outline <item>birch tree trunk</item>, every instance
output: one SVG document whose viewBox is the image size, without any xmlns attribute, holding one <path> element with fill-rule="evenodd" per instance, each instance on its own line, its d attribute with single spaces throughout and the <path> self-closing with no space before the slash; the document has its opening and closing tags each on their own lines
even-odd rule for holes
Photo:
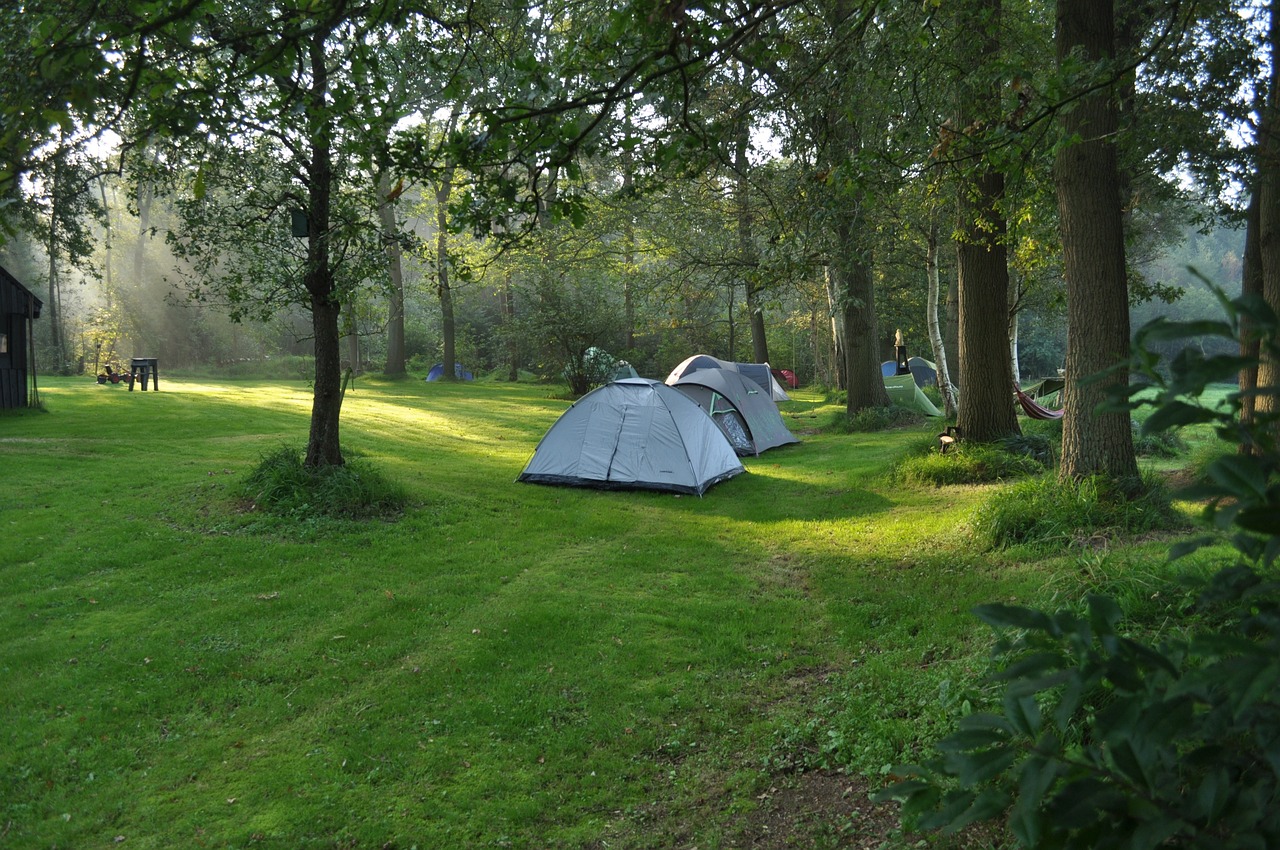
<svg viewBox="0 0 1280 850">
<path fill-rule="evenodd" d="M 926 269 L 928 281 L 927 324 L 932 354 L 937 368 L 938 385 L 944 401 L 945 415 L 949 418 L 956 416 L 957 408 L 949 372 L 946 349 L 943 341 L 938 306 L 940 290 L 938 255 L 939 229 L 936 215 L 931 215 L 929 226 L 926 236 Z"/>
</svg>

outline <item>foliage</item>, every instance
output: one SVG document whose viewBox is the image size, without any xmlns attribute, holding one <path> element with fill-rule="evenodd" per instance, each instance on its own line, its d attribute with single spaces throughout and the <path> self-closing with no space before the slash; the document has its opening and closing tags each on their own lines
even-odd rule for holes
<svg viewBox="0 0 1280 850">
<path fill-rule="evenodd" d="M 251 509 L 302 520 L 320 516 L 332 518 L 361 519 L 394 517 L 404 510 L 407 498 L 402 488 L 389 481 L 372 466 L 357 459 L 342 466 L 313 468 L 304 466 L 302 452 L 283 446 L 263 456 L 259 464 L 245 478 L 241 486 L 242 495 L 251 501 Z"/>
<path fill-rule="evenodd" d="M 1125 635 L 1120 608 L 1107 597 L 1091 596 L 1084 612 L 1062 611 L 1052 615 L 1016 606 L 986 605 L 977 610 L 984 622 L 1019 635 L 999 645 L 1004 693 L 1000 712 L 969 714 L 939 746 L 942 755 L 918 773 L 923 777 L 897 784 L 888 794 L 906 799 L 904 813 L 925 828 L 955 828 L 1000 815 L 1023 846 L 1064 848 L 1261 847 L 1280 841 L 1280 775 L 1266 756 L 1274 752 L 1276 723 L 1280 723 L 1280 586 L 1246 569 L 1219 574 L 1200 613 L 1223 624 L 1149 645 Z M 939 776 L 954 777 L 957 787 L 929 780 Z"/>
<path fill-rule="evenodd" d="M 1251 848 L 1280 843 L 1280 767 L 1276 760 L 1276 729 L 1280 727 L 1280 587 L 1273 564 L 1280 549 L 1280 461 L 1275 438 L 1276 411 L 1262 411 L 1252 423 L 1240 418 L 1241 392 L 1232 393 L 1227 409 L 1195 403 L 1211 383 L 1232 376 L 1252 359 L 1233 354 L 1202 355 L 1196 347 L 1181 348 L 1165 375 L 1150 344 L 1201 334 L 1240 340 L 1242 316 L 1257 329 L 1263 354 L 1278 354 L 1276 314 L 1261 299 L 1229 299 L 1218 291 L 1227 321 L 1178 323 L 1158 319 L 1138 331 L 1131 368 L 1149 377 L 1159 388 L 1154 397 L 1131 394 L 1120 405 L 1154 407 L 1143 428 L 1149 434 L 1182 425 L 1209 423 L 1223 436 L 1234 435 L 1256 455 L 1222 455 L 1208 467 L 1209 480 L 1195 491 L 1208 499 L 1207 520 L 1229 534 L 1238 560 L 1206 582 L 1194 611 L 1169 609 L 1174 621 L 1149 639 L 1135 638 L 1120 606 L 1108 596 L 1090 595 L 1082 609 L 1051 612 L 1000 604 L 980 606 L 978 616 L 1009 635 L 997 645 L 1001 708 L 968 716 L 938 746 L 938 755 L 921 766 L 901 769 L 912 777 L 885 790 L 882 796 L 905 801 L 904 813 L 924 827 L 954 830 L 980 819 L 1003 818 L 1018 841 L 1028 847 L 1095 848 Z M 1174 555 L 1189 553 L 1205 540 L 1174 546 Z"/>
</svg>

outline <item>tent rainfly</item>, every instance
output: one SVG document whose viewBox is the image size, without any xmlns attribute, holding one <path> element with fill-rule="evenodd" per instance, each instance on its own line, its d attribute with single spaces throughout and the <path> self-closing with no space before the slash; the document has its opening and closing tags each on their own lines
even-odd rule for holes
<svg viewBox="0 0 1280 850">
<path fill-rule="evenodd" d="M 923 413 L 928 416 L 942 416 L 943 414 L 922 391 L 911 374 L 883 378 L 890 399 L 893 404 Z"/>
<path fill-rule="evenodd" d="M 542 439 L 518 481 L 609 489 L 648 489 L 700 495 L 715 484 L 745 471 L 735 452 L 711 418 L 688 396 L 659 382 L 642 378 L 629 378 L 612 382 L 586 394 L 561 415 Z"/>
<path fill-rule="evenodd" d="M 763 388 L 741 373 L 725 369 L 699 369 L 676 380 L 674 386 L 691 398 L 711 416 L 739 455 L 755 455 L 780 445 L 800 442 L 788 430 L 777 408 Z"/>
<path fill-rule="evenodd" d="M 749 363 L 725 361 L 705 354 L 699 354 L 688 358 L 673 369 L 664 382 L 671 386 L 680 378 L 701 369 L 725 369 L 741 373 L 754 381 L 768 393 L 773 401 L 789 401 L 790 397 L 774 377 L 768 363 Z"/>
</svg>

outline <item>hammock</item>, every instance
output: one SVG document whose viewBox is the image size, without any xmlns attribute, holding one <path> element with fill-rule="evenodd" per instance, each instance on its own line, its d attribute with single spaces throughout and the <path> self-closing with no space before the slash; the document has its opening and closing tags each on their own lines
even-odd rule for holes
<svg viewBox="0 0 1280 850">
<path fill-rule="evenodd" d="M 1043 420 L 1057 420 L 1062 418 L 1064 410 L 1052 410 L 1039 404 L 1019 388 L 1015 387 L 1015 392 L 1018 400 L 1026 415 L 1034 419 Z"/>
</svg>

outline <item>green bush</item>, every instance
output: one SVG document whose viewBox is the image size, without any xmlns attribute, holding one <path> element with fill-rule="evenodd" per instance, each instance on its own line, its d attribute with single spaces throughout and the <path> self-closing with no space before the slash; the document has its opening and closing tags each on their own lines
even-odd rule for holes
<svg viewBox="0 0 1280 850">
<path fill-rule="evenodd" d="M 1015 545 L 1059 546 L 1103 534 L 1138 534 L 1178 524 L 1164 486 L 1155 478 L 1145 480 L 1137 487 L 1095 475 L 1075 482 L 1046 477 L 1022 481 L 996 494 L 977 512 L 974 529 L 989 547 L 1002 548 Z"/>
<path fill-rule="evenodd" d="M 299 518 L 320 517 L 348 519 L 364 519 L 399 515 L 408 499 L 402 489 L 388 481 L 365 461 L 349 460 L 344 466 L 313 469 L 304 465 L 302 452 L 286 447 L 280 448 L 264 456 L 257 467 L 248 474 L 241 485 L 240 495 L 252 503 L 253 509 L 276 515 Z"/>
</svg>

